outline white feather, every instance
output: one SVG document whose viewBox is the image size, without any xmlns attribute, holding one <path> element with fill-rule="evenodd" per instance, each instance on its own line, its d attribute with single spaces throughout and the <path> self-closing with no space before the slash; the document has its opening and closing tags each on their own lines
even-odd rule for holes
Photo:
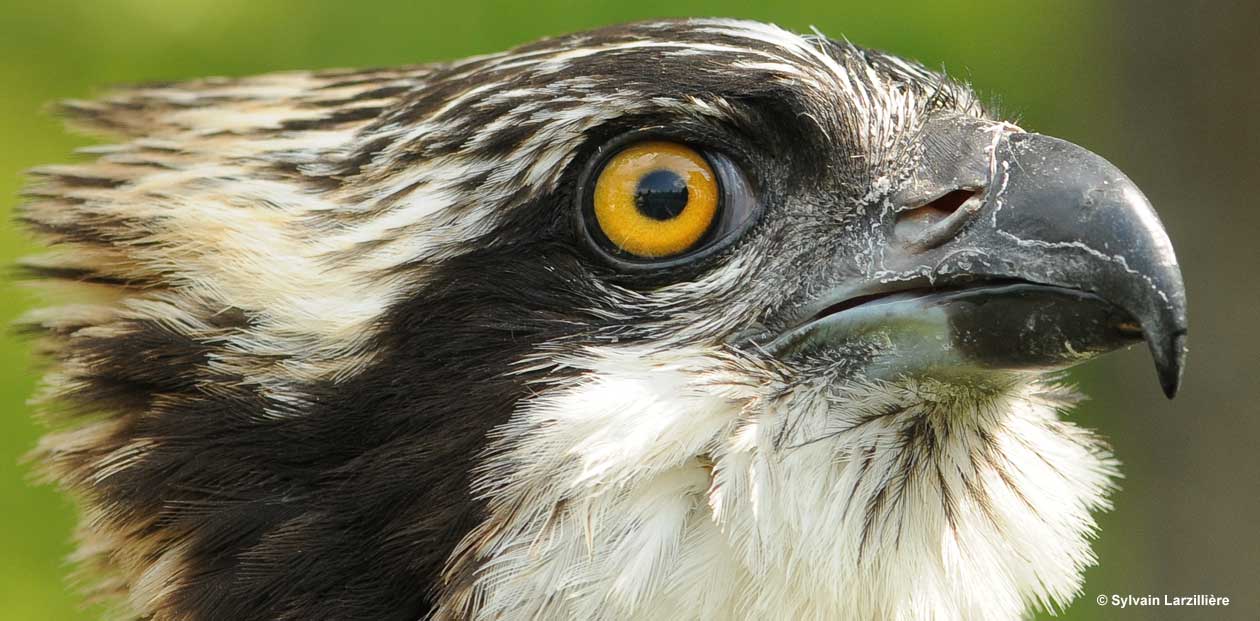
<svg viewBox="0 0 1260 621">
<path fill-rule="evenodd" d="M 489 559 L 471 589 L 453 594 L 436 618 L 467 610 L 473 619 L 1012 619 L 1033 607 L 1050 608 L 1064 603 L 1080 590 L 1082 570 L 1094 560 L 1086 542 L 1096 527 L 1089 513 L 1104 507 L 1116 466 L 1098 440 L 1060 419 L 1054 405 L 1038 396 L 1041 387 L 1029 378 L 1000 378 L 986 389 L 910 380 L 889 384 L 822 382 L 786 387 L 771 370 L 736 354 L 696 347 L 664 352 L 605 346 L 559 362 L 586 372 L 581 379 L 549 387 L 523 405 L 497 435 L 504 450 L 484 465 L 479 489 L 491 508 L 491 517 L 461 545 Z M 918 422 L 935 443 L 930 451 L 906 443 L 905 430 Z"/>
</svg>

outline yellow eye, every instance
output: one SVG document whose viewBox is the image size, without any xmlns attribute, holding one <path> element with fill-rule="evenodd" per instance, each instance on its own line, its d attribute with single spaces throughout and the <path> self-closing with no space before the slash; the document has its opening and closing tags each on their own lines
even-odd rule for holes
<svg viewBox="0 0 1260 621">
<path fill-rule="evenodd" d="M 621 251 L 643 258 L 667 257 L 687 251 L 703 239 L 718 214 L 720 192 L 716 176 L 706 159 L 691 148 L 668 141 L 647 141 L 628 147 L 610 158 L 599 173 L 592 196 L 594 216 L 603 235 Z"/>
</svg>

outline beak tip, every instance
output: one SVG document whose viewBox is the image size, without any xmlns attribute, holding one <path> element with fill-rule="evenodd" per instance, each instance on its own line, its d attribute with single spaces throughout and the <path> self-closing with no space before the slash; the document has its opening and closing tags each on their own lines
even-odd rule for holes
<svg viewBox="0 0 1260 621">
<path fill-rule="evenodd" d="M 1164 393 L 1169 400 L 1174 399 L 1179 389 L 1180 379 L 1178 378 L 1161 377 L 1161 385 Z"/>
<path fill-rule="evenodd" d="M 1187 350 L 1185 345 L 1186 333 L 1181 331 L 1165 341 L 1164 347 L 1154 352 L 1157 372 L 1162 389 L 1167 398 L 1171 400 L 1176 396 L 1180 388 Z"/>
</svg>

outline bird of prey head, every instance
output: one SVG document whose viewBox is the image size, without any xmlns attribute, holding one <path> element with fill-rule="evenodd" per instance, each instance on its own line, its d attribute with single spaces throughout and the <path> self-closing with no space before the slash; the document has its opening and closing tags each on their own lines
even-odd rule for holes
<svg viewBox="0 0 1260 621">
<path fill-rule="evenodd" d="M 64 107 L 81 124 L 117 138 L 90 162 L 37 169 L 22 218 L 53 247 L 27 267 L 72 301 L 35 312 L 29 321 L 54 362 L 46 383 L 54 429 L 38 450 L 47 473 L 82 501 L 81 563 L 133 619 L 455 619 L 1006 619 L 1071 601 L 1093 556 L 1087 546 L 1117 470 L 1104 442 L 1061 417 L 1076 397 L 1056 380 L 1058 370 L 1145 338 L 1169 396 L 1178 386 L 1186 329 L 1184 286 L 1166 233 L 1140 190 L 1103 158 L 1062 140 L 1027 132 L 988 111 L 967 87 L 909 61 L 842 42 L 747 21 L 693 20 L 633 24 L 540 41 L 502 54 L 396 69 L 277 74 L 135 87 Z"/>
</svg>

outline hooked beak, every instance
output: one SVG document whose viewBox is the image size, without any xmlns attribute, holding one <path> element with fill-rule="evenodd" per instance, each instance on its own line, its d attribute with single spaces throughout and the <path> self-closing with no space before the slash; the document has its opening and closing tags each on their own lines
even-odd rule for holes
<svg viewBox="0 0 1260 621">
<path fill-rule="evenodd" d="M 1147 198 L 1122 172 L 1101 157 L 1069 142 L 1038 134 L 1003 131 L 955 123 L 926 149 L 924 171 L 893 199 L 905 205 L 888 242 L 879 276 L 859 285 L 832 291 L 802 308 L 802 320 L 764 346 L 781 355 L 836 339 L 875 333 L 897 353 L 880 362 L 889 373 L 951 369 L 1058 369 L 1144 339 L 1148 343 L 1164 393 L 1171 399 L 1179 388 L 1186 352 L 1187 317 L 1184 284 L 1170 240 Z M 924 220 L 916 207 L 964 188 L 972 188 L 952 210 Z M 971 159 L 959 156 L 960 151 L 985 154 Z"/>
</svg>

